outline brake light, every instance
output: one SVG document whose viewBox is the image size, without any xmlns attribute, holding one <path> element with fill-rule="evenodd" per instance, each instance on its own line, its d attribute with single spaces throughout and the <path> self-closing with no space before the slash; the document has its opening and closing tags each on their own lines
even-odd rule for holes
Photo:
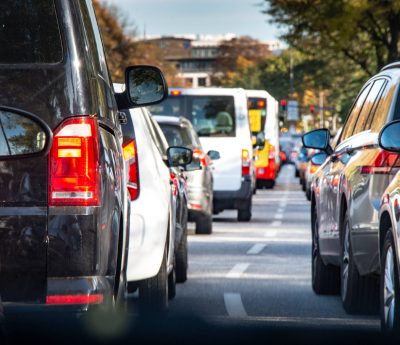
<svg viewBox="0 0 400 345">
<path fill-rule="evenodd" d="M 374 174 L 390 174 L 392 169 L 395 165 L 398 166 L 399 156 L 398 154 L 390 152 L 384 150 L 380 150 L 373 163 L 371 166 L 361 166 L 360 169 L 361 174 L 371 175 Z"/>
<path fill-rule="evenodd" d="M 194 149 L 193 152 L 193 158 L 199 160 L 201 164 L 202 167 L 206 167 L 208 164 L 207 155 L 200 149 Z"/>
<path fill-rule="evenodd" d="M 275 159 L 275 149 L 274 145 L 270 144 L 269 145 L 269 154 L 268 152 L 269 159 Z"/>
<path fill-rule="evenodd" d="M 99 146 L 98 139 L 99 135 L 97 121 L 94 117 L 84 116 L 67 119 L 55 130 L 53 142 L 49 158 L 49 195 L 48 197 L 50 206 L 99 206 L 101 194 L 100 191 L 100 179 Z"/>
<path fill-rule="evenodd" d="M 170 178 L 172 183 L 171 186 L 172 192 L 174 197 L 176 197 L 178 193 L 178 180 L 176 174 L 171 172 L 170 174 Z"/>
<path fill-rule="evenodd" d="M 251 156 L 249 150 L 245 149 L 243 149 L 242 152 L 242 176 L 249 175 L 250 173 L 250 168 Z"/>
<path fill-rule="evenodd" d="M 97 304 L 102 303 L 104 299 L 104 296 L 100 294 L 96 294 L 92 295 L 57 295 L 47 296 L 46 299 L 46 304 L 51 305 L 78 305 Z"/>
<path fill-rule="evenodd" d="M 170 93 L 171 96 L 179 96 L 183 93 L 181 91 L 177 90 L 172 90 Z"/>
<path fill-rule="evenodd" d="M 309 171 L 312 175 L 313 174 L 318 170 L 319 166 L 317 165 L 311 164 L 309 167 Z"/>
<path fill-rule="evenodd" d="M 135 140 L 131 140 L 123 146 L 123 154 L 124 158 L 128 165 L 128 177 L 127 175 L 128 180 L 127 185 L 130 196 L 131 202 L 137 199 L 139 195 L 140 190 L 139 186 L 139 174 L 137 154 L 137 149 Z"/>
</svg>

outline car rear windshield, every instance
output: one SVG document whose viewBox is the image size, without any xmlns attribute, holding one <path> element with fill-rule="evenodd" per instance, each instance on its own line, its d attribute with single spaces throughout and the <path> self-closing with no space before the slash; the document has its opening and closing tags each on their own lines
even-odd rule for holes
<svg viewBox="0 0 400 345">
<path fill-rule="evenodd" d="M 160 104 L 150 107 L 150 111 L 153 115 L 176 116 L 176 117 L 183 116 L 191 121 L 197 133 L 201 137 L 234 137 L 236 132 L 235 109 L 233 96 L 171 96 Z"/>
<path fill-rule="evenodd" d="M 190 136 L 187 130 L 186 129 L 181 127 L 182 126 L 178 126 L 163 124 L 161 122 L 160 126 L 167 140 L 169 146 L 176 146 L 193 147 L 193 144 Z"/>
<path fill-rule="evenodd" d="M 0 0 L 0 64 L 16 64 L 39 63 L 55 63 L 62 61 L 62 47 L 60 33 L 54 4 L 53 0 Z"/>
</svg>

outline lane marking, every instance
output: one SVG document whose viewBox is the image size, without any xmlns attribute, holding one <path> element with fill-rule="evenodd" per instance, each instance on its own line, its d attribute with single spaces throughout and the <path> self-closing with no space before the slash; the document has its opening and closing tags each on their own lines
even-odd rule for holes
<svg viewBox="0 0 400 345">
<path fill-rule="evenodd" d="M 225 307 L 227 312 L 230 317 L 239 318 L 247 317 L 247 313 L 244 307 L 242 302 L 241 295 L 238 293 L 224 293 L 224 297 Z"/>
<path fill-rule="evenodd" d="M 282 208 L 278 208 L 277 211 L 277 213 L 283 213 L 284 211 L 284 209 Z"/>
<path fill-rule="evenodd" d="M 275 237 L 277 235 L 277 231 L 273 231 L 267 230 L 264 235 L 264 237 Z"/>
<path fill-rule="evenodd" d="M 266 244 L 259 243 L 254 245 L 247 251 L 248 256 L 249 255 L 255 255 L 259 254 L 265 249 L 266 245 Z"/>
<path fill-rule="evenodd" d="M 226 279 L 227 278 L 231 279 L 240 278 L 249 266 L 249 263 L 238 263 L 240 264 L 236 264 L 226 275 Z"/>
<path fill-rule="evenodd" d="M 271 224 L 272 227 L 280 227 L 282 225 L 282 221 L 278 220 L 279 221 L 273 221 Z"/>
<path fill-rule="evenodd" d="M 274 217 L 274 219 L 280 220 L 283 219 L 283 213 L 277 213 Z"/>
</svg>

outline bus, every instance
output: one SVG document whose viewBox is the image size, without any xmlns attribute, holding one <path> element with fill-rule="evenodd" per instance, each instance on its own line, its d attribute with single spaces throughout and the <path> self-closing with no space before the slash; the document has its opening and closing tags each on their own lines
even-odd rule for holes
<svg viewBox="0 0 400 345">
<path fill-rule="evenodd" d="M 279 109 L 279 103 L 267 91 L 259 90 L 246 90 L 248 102 L 248 107 L 250 127 L 253 140 L 256 171 L 256 184 L 258 189 L 267 188 L 273 188 L 281 165 L 279 143 L 279 119 L 278 115 Z"/>
</svg>

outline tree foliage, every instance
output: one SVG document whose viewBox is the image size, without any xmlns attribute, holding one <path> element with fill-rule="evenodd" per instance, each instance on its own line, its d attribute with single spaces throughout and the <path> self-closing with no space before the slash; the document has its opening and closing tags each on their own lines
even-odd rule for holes
<svg viewBox="0 0 400 345">
<path fill-rule="evenodd" d="M 264 0 L 268 5 L 264 12 L 272 16 L 272 22 L 287 28 L 287 32 L 281 36 L 292 46 L 301 51 L 318 56 L 322 51 L 325 56 L 330 55 L 330 59 L 342 59 L 356 65 L 368 75 L 374 74 L 386 64 L 399 59 L 400 17 L 400 0 Z"/>
</svg>

